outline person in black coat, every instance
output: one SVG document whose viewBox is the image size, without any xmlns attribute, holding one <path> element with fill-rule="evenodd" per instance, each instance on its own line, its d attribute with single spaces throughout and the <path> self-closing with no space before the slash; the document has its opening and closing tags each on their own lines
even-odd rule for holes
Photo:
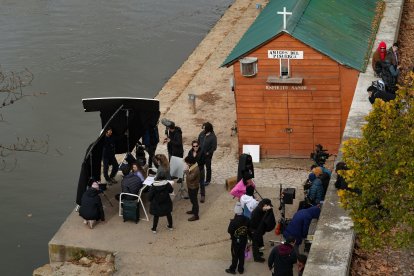
<svg viewBox="0 0 414 276">
<path fill-rule="evenodd" d="M 79 214 L 84 220 L 84 224 L 89 223 L 90 228 L 92 229 L 95 222 L 100 220 L 105 222 L 105 215 L 103 210 L 103 206 L 99 195 L 100 191 L 99 190 L 99 186 L 97 182 L 93 182 L 92 186 L 87 190 L 84 193 L 81 199 L 81 205 L 79 210 Z"/>
<path fill-rule="evenodd" d="M 255 262 L 264 262 L 265 260 L 261 255 L 259 251 L 259 247 L 264 247 L 263 236 L 265 232 L 263 226 L 263 220 L 268 210 L 270 210 L 273 206 L 270 199 L 264 197 L 259 203 L 252 213 L 249 225 L 249 229 L 251 233 L 252 237 L 252 245 L 253 257 Z"/>
<path fill-rule="evenodd" d="M 228 232 L 231 237 L 231 248 L 232 262 L 229 268 L 224 271 L 231 274 L 236 274 L 236 268 L 241 275 L 244 271 L 244 265 L 245 255 L 244 255 L 247 242 L 248 231 L 248 227 L 249 219 L 243 215 L 243 209 L 240 203 L 237 202 L 234 209 L 235 214 L 234 218 L 230 222 L 228 228 Z"/>
<path fill-rule="evenodd" d="M 167 142 L 167 149 L 170 161 L 172 155 L 178 157 L 183 158 L 184 152 L 183 144 L 182 139 L 182 131 L 180 127 L 175 126 L 175 123 L 171 122 L 171 123 L 167 129 L 166 128 L 166 133 L 167 137 L 164 139 L 164 143 Z"/>
<path fill-rule="evenodd" d="M 118 161 L 116 160 L 115 153 L 115 144 L 114 140 L 112 136 L 112 128 L 108 128 L 105 133 L 104 142 L 102 155 L 103 167 L 103 172 L 105 179 L 108 183 L 117 183 L 117 181 L 113 179 L 117 173 L 119 168 Z M 110 164 L 112 168 L 110 176 L 108 173 Z"/>
<path fill-rule="evenodd" d="M 173 192 L 173 188 L 169 182 L 165 179 L 160 179 L 154 182 L 149 191 L 148 196 L 150 203 L 150 212 L 154 217 L 152 231 L 155 235 L 157 228 L 159 217 L 167 216 L 168 223 L 167 227 L 169 230 L 173 230 L 173 222 L 171 213 L 173 209 L 172 201 L 169 194 Z"/>
<path fill-rule="evenodd" d="M 201 149 L 197 140 L 193 140 L 192 143 L 192 147 L 189 151 L 187 156 L 194 158 L 196 160 L 200 173 L 200 196 L 201 194 L 200 202 L 203 203 L 205 202 L 205 194 L 204 175 L 204 163 L 205 163 L 203 154 L 202 153 Z"/>
<path fill-rule="evenodd" d="M 294 237 L 288 237 L 285 242 L 279 245 L 274 247 L 271 251 L 268 261 L 268 266 L 271 271 L 274 268 L 273 276 L 293 276 L 293 266 L 297 260 L 297 255 L 294 248 L 295 242 L 296 242 Z"/>
<path fill-rule="evenodd" d="M 206 187 L 211 181 L 212 172 L 211 165 L 212 159 L 214 151 L 217 149 L 217 138 L 214 132 L 212 123 L 207 122 L 202 125 L 203 131 L 199 133 L 198 140 L 198 141 L 202 151 L 205 163 L 206 171 L 206 175 L 205 173 L 206 178 L 204 184 Z"/>
</svg>

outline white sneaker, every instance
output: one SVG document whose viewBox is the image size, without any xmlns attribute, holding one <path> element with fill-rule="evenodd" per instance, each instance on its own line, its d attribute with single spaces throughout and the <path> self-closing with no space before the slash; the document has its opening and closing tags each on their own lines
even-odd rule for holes
<svg viewBox="0 0 414 276">
<path fill-rule="evenodd" d="M 156 235 L 157 231 L 152 229 L 151 230 L 154 235 L 155 233 Z"/>
<path fill-rule="evenodd" d="M 259 251 L 264 251 L 265 247 L 263 246 L 259 248 Z"/>
<path fill-rule="evenodd" d="M 94 225 L 94 220 L 89 220 L 88 222 L 90 229 L 93 229 Z"/>
<path fill-rule="evenodd" d="M 86 226 L 87 222 L 88 224 L 87 220 L 83 220 L 83 222 Z"/>
<path fill-rule="evenodd" d="M 174 229 L 173 227 L 168 227 L 170 226 L 166 225 L 166 228 L 171 231 L 175 230 Z"/>
</svg>

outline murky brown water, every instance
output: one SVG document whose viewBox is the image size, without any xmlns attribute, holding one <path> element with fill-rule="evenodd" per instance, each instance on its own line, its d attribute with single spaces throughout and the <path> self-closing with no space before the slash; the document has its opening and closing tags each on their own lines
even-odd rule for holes
<svg viewBox="0 0 414 276">
<path fill-rule="evenodd" d="M 27 97 L 8 107 L 0 109 L 4 122 L 0 122 L 0 143 L 9 143 L 15 141 L 16 137 L 43 138 L 49 136 L 50 142 L 49 151 L 47 155 L 19 153 L 7 159 L 12 163 L 17 159 L 17 167 L 11 172 L 0 171 L 0 216 L 1 220 L 0 235 L 0 266 L 2 275 L 31 275 L 32 270 L 48 261 L 47 243 L 73 208 L 81 162 L 87 146 L 96 138 L 100 129 L 99 113 L 83 113 L 81 98 L 111 96 L 154 97 L 166 81 L 179 67 L 233 1 L 229 0 L 129 0 L 122 1 L 96 0 L 44 0 L 24 1 L 0 0 L 0 64 L 3 70 L 20 70 L 27 66 L 35 76 L 32 86 L 26 92 L 44 92 L 48 94 L 37 97 Z"/>
</svg>

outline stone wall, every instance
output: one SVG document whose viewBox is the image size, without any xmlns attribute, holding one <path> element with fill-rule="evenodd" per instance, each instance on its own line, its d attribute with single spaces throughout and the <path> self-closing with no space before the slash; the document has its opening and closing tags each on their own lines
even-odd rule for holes
<svg viewBox="0 0 414 276">
<path fill-rule="evenodd" d="M 313 242 L 304 273 L 305 276 L 340 275 L 348 275 L 351 261 L 355 237 L 355 234 L 352 228 L 353 224 L 350 217 L 339 205 L 339 201 L 334 184 L 336 180 L 336 175 L 334 172 L 326 196 L 325 201 L 315 234 Z M 360 74 L 344 133 L 342 138 L 342 142 L 350 138 L 357 137 L 361 137 L 361 127 L 365 122 L 364 118 L 369 112 L 371 108 L 366 90 L 375 79 L 371 65 L 371 60 L 370 58 L 366 72 Z M 389 47 L 397 40 L 398 36 L 399 28 L 404 0 L 385 0 L 386 5 L 376 38 L 373 49 L 375 51 L 380 41 L 385 41 Z M 341 160 L 341 154 L 336 158 L 337 162 Z"/>
</svg>

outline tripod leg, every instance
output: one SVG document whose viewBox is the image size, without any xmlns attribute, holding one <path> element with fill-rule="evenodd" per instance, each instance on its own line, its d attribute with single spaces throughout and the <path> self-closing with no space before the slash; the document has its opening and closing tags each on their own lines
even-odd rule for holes
<svg viewBox="0 0 414 276">
<path fill-rule="evenodd" d="M 104 192 L 102 192 L 102 193 L 111 206 L 112 208 L 113 206 L 113 205 L 110 200 Z"/>
</svg>

